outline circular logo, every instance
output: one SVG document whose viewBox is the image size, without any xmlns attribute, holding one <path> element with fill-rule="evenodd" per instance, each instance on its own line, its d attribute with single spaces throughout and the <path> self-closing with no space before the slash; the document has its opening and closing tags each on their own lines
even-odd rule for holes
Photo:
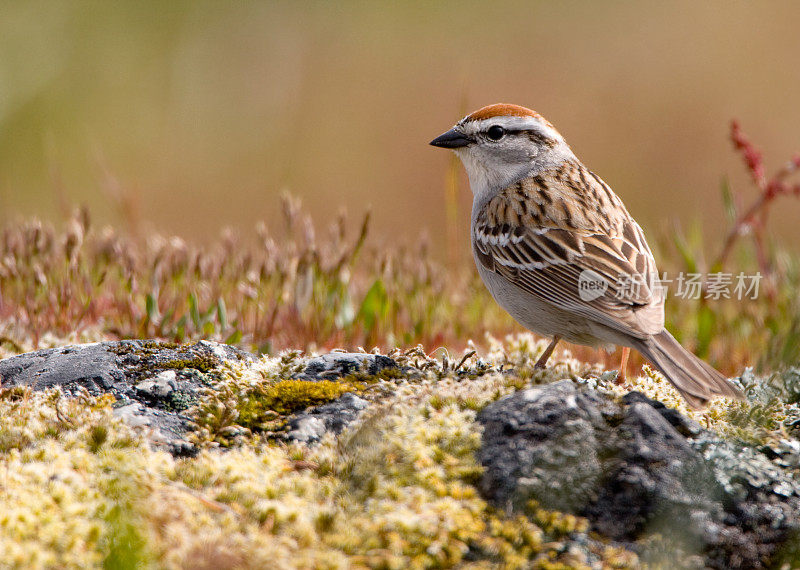
<svg viewBox="0 0 800 570">
<path fill-rule="evenodd" d="M 588 269 L 581 272 L 578 279 L 578 292 L 581 299 L 588 302 L 603 296 L 608 288 L 608 283 L 606 279 L 599 274 L 592 270 Z"/>
</svg>

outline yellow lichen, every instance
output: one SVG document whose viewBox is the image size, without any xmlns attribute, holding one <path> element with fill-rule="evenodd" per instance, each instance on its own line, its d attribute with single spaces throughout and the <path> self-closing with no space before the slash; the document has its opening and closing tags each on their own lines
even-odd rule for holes
<svg viewBox="0 0 800 570">
<path fill-rule="evenodd" d="M 585 519 L 547 511 L 509 516 L 486 503 L 476 489 L 482 470 L 474 458 L 482 437 L 475 410 L 510 391 L 505 373 L 490 372 L 467 379 L 430 368 L 421 378 L 392 380 L 392 390 L 374 404 L 361 421 L 334 440 L 330 435 L 315 447 L 266 444 L 256 437 L 226 451 L 206 447 L 193 459 L 177 459 L 151 448 L 144 437 L 114 418 L 108 399 L 58 397 L 59 393 L 14 393 L 0 400 L 0 433 L 8 435 L 0 452 L 0 549 L 3 567 L 42 568 L 156 567 L 163 568 L 211 567 L 218 569 L 245 567 L 295 568 L 441 568 L 457 566 L 476 568 L 588 568 Z M 315 383 L 322 392 L 310 392 L 277 377 L 280 366 L 263 362 L 256 365 L 276 373 L 230 378 L 223 404 L 230 406 L 229 425 L 237 424 L 236 407 L 256 386 L 264 389 L 262 397 L 287 409 L 358 386 Z M 636 555 L 596 544 L 591 552 L 608 567 L 629 568 L 637 565 Z"/>
</svg>

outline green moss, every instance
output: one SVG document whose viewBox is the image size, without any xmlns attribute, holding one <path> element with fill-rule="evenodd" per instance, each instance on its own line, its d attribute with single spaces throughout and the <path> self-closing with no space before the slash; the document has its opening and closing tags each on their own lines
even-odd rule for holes
<svg viewBox="0 0 800 570">
<path fill-rule="evenodd" d="M 549 535 L 552 537 L 562 538 L 576 532 L 586 532 L 589 528 L 589 524 L 587 519 L 570 514 L 566 514 L 561 512 L 548 510 L 541 508 L 535 500 L 530 500 L 525 511 L 532 520 Z"/>
<path fill-rule="evenodd" d="M 263 422 L 275 419 L 275 414 L 286 415 L 306 408 L 310 406 L 317 406 L 334 400 L 348 392 L 361 393 L 367 388 L 366 384 L 358 382 L 324 380 L 315 382 L 311 381 L 288 379 L 255 388 L 243 401 L 239 409 L 239 424 L 249 428 L 258 428 Z"/>
<path fill-rule="evenodd" d="M 0 389 L 0 400 L 19 401 L 23 399 L 29 395 L 31 391 L 30 388 L 22 386 L 14 386 L 9 388 Z"/>
<path fill-rule="evenodd" d="M 188 369 L 194 369 L 204 373 L 210 372 L 214 370 L 218 367 L 219 363 L 218 359 L 209 355 L 197 355 L 189 358 L 180 358 L 158 362 L 154 366 L 154 368 L 179 370 Z"/>
<path fill-rule="evenodd" d="M 516 375 L 512 375 L 507 378 L 504 385 L 516 391 L 521 390 L 527 387 L 529 383 L 528 379 L 521 376 Z"/>
<path fill-rule="evenodd" d="M 147 551 L 147 542 L 140 527 L 140 522 L 130 508 L 118 504 L 111 508 L 105 519 L 109 529 L 105 556 L 103 560 L 103 570 L 125 570 L 148 567 L 150 562 Z"/>
<path fill-rule="evenodd" d="M 108 428 L 104 425 L 96 425 L 91 427 L 89 434 L 88 446 L 91 452 L 97 453 L 103 445 L 108 439 Z"/>
<path fill-rule="evenodd" d="M 108 348 L 109 351 L 119 356 L 134 354 L 144 357 L 157 357 L 148 363 L 141 365 L 144 371 L 163 369 L 173 369 L 177 370 L 194 369 L 206 373 L 216 369 L 219 365 L 219 359 L 212 355 L 199 353 L 195 354 L 190 347 L 172 342 L 148 340 L 137 342 L 121 342 Z M 165 350 L 175 351 L 183 347 L 187 356 L 161 360 L 157 358 Z"/>
<path fill-rule="evenodd" d="M 401 379 L 407 379 L 407 375 L 402 372 L 399 368 L 392 367 L 388 367 L 382 369 L 375 374 L 370 374 L 360 371 L 344 376 L 338 379 L 339 382 L 356 383 L 362 383 L 373 384 L 382 381 L 391 381 Z"/>
<path fill-rule="evenodd" d="M 438 411 L 449 405 L 454 405 L 462 409 L 467 409 L 475 411 L 479 411 L 489 403 L 487 402 L 483 402 L 474 397 L 443 397 L 439 395 L 435 395 L 430 398 L 429 403 L 432 408 Z"/>
<path fill-rule="evenodd" d="M 12 450 L 20 450 L 31 444 L 31 438 L 26 436 L 25 433 L 20 430 L 4 430 L 0 432 L 0 454 L 5 454 Z"/>
<path fill-rule="evenodd" d="M 119 356 L 123 356 L 131 354 L 151 355 L 164 350 L 174 350 L 179 348 L 183 345 L 174 342 L 153 340 L 141 340 L 143 341 L 127 342 L 123 341 L 108 347 L 107 350 Z"/>
<path fill-rule="evenodd" d="M 742 375 L 739 380 L 745 390 L 746 400 L 727 403 L 723 405 L 712 403 L 707 414 L 713 428 L 727 438 L 741 441 L 750 445 L 761 446 L 777 443 L 795 430 L 800 418 L 800 406 L 796 403 L 799 386 L 797 381 L 800 377 L 793 368 L 781 373 L 775 373 L 765 377 L 756 377 L 749 368 Z"/>
<path fill-rule="evenodd" d="M 153 350 L 176 349 L 182 346 L 180 343 L 167 341 L 149 340 L 141 341 L 142 348 L 149 350 Z"/>
</svg>

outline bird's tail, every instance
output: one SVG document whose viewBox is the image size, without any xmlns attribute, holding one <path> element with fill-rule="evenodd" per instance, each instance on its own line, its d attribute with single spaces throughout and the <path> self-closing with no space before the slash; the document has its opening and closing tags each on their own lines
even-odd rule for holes
<svg viewBox="0 0 800 570">
<path fill-rule="evenodd" d="M 697 409 L 704 407 L 712 397 L 720 396 L 738 399 L 744 399 L 742 392 L 734 386 L 719 372 L 702 360 L 681 346 L 668 331 L 665 329 L 635 347 L 666 377 L 687 401 L 692 408 Z"/>
</svg>

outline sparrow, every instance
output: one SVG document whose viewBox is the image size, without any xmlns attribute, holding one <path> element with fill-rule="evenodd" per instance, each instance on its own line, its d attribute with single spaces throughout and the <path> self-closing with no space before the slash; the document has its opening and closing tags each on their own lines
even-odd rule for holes
<svg viewBox="0 0 800 570">
<path fill-rule="evenodd" d="M 743 394 L 718 371 L 681 346 L 664 326 L 664 290 L 659 283 L 657 265 L 643 233 L 620 199 L 602 179 L 585 167 L 553 125 L 535 111 L 513 104 L 494 104 L 480 109 L 463 118 L 453 128 L 431 141 L 431 145 L 453 150 L 464 165 L 473 194 L 471 234 L 473 256 L 481 278 L 497 303 L 525 328 L 553 339 L 535 366 L 543 368 L 559 340 L 595 347 L 623 346 L 623 359 L 632 347 L 653 364 L 695 410 L 703 407 L 715 396 L 743 399 Z"/>
</svg>

